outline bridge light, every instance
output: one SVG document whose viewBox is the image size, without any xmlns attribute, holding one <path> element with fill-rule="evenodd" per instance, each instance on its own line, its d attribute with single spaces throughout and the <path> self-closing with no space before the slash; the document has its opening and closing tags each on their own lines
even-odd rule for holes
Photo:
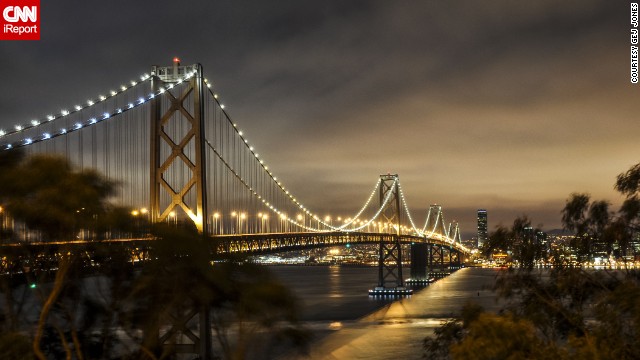
<svg viewBox="0 0 640 360">
<path fill-rule="evenodd" d="M 52 136 L 48 133 L 44 133 L 43 135 L 43 139 L 48 139 Z"/>
<path fill-rule="evenodd" d="M 62 116 L 65 116 L 69 114 L 70 113 L 66 110 L 62 110 L 61 112 Z"/>
<path fill-rule="evenodd" d="M 123 85 L 121 85 L 121 91 L 123 91 L 127 90 L 127 87 Z"/>
<path fill-rule="evenodd" d="M 137 210 L 133 210 L 131 213 L 131 215 L 136 216 L 140 215 L 139 214 L 139 213 Z"/>
<path fill-rule="evenodd" d="M 6 133 L 2 130 L 0 130 L 0 136 L 4 136 L 5 134 Z"/>
<path fill-rule="evenodd" d="M 220 104 L 221 109 L 224 109 L 225 108 L 224 104 Z"/>
<path fill-rule="evenodd" d="M 243 134 L 243 132 L 242 131 L 238 131 L 238 133 L 241 137 Z"/>
<path fill-rule="evenodd" d="M 47 117 L 49 121 L 51 121 L 55 119 L 55 116 L 51 115 L 50 115 Z"/>
<path fill-rule="evenodd" d="M 40 123 L 36 120 L 32 120 L 31 122 L 32 126 L 38 126 L 39 124 Z"/>
<path fill-rule="evenodd" d="M 99 98 L 100 101 L 104 101 L 106 100 L 106 96 L 102 95 L 100 95 Z"/>
<path fill-rule="evenodd" d="M 214 218 L 217 219 L 221 216 L 220 215 L 218 212 L 215 212 L 213 215 Z"/>
<path fill-rule="evenodd" d="M 90 107 L 91 106 L 95 104 L 94 103 L 92 100 L 88 100 L 87 103 Z"/>
<path fill-rule="evenodd" d="M 110 117 L 110 114 L 108 113 L 104 113 L 103 115 L 103 119 L 106 119 Z"/>
<path fill-rule="evenodd" d="M 115 90 L 111 90 L 110 92 L 111 96 L 113 96 L 117 95 L 117 92 Z"/>
<path fill-rule="evenodd" d="M 82 109 L 83 108 L 79 105 L 76 105 L 75 107 L 76 111 L 78 111 Z"/>
</svg>

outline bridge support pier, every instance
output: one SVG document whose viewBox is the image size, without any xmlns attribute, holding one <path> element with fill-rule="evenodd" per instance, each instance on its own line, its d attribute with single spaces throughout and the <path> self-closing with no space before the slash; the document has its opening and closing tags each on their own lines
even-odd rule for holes
<svg viewBox="0 0 640 360">
<path fill-rule="evenodd" d="M 445 246 L 441 245 L 431 244 L 429 247 L 429 269 L 430 271 L 428 275 L 431 278 L 442 278 L 448 274 L 448 269 L 445 263 Z"/>
<path fill-rule="evenodd" d="M 450 268 L 453 269 L 460 269 L 461 267 L 461 254 L 458 250 L 451 249 L 450 252 Z"/>
<path fill-rule="evenodd" d="M 429 280 L 428 272 L 429 260 L 429 251 L 430 244 L 422 243 L 415 243 L 411 245 L 411 278 L 407 280 L 407 284 L 412 285 L 424 285 L 428 284 Z"/>
</svg>

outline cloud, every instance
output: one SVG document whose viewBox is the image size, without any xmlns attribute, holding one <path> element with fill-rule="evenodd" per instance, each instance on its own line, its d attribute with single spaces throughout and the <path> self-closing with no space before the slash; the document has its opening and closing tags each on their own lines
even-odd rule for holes
<svg viewBox="0 0 640 360">
<path fill-rule="evenodd" d="M 524 211 L 555 228 L 559 224 L 558 206 L 571 191 L 591 191 L 595 196 L 614 199 L 613 177 L 636 161 L 637 88 L 628 84 L 628 5 L 604 0 L 515 2 L 439 1 L 260 2 L 256 1 L 170 3 L 116 1 L 100 4 L 74 4 L 65 1 L 43 7 L 43 41 L 0 44 L 4 79 L 0 100 L 0 128 L 45 114 L 102 92 L 178 54 L 187 62 L 201 62 L 233 118 L 284 183 L 310 207 L 320 211 L 356 209 L 380 173 L 399 172 L 412 206 L 425 208 L 435 201 L 450 209 L 466 231 L 475 227 L 475 208 L 489 208 L 493 220 L 506 223 Z"/>
</svg>

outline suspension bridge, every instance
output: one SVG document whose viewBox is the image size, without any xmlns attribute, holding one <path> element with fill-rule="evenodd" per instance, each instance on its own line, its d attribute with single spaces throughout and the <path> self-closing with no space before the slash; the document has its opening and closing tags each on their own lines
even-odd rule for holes
<svg viewBox="0 0 640 360">
<path fill-rule="evenodd" d="M 81 169 L 94 169 L 121 184 L 120 191 L 110 202 L 130 207 L 132 217 L 143 217 L 150 222 L 192 222 L 217 254 L 259 254 L 352 244 L 373 244 L 379 247 L 379 277 L 376 291 L 383 294 L 405 294 L 403 267 L 403 252 L 410 252 L 412 277 L 426 277 L 428 267 L 458 265 L 470 251 L 461 244 L 459 225 L 455 222 L 446 223 L 441 206 L 433 205 L 424 210 L 425 221 L 417 223 L 411 211 L 397 174 L 383 174 L 372 180 L 371 190 L 356 213 L 341 216 L 315 213 L 284 186 L 230 116 L 220 98 L 204 75 L 201 64 L 184 66 L 176 58 L 171 66 L 153 66 L 150 72 L 95 97 L 10 128 L 0 129 L 0 151 L 22 148 L 29 154 L 59 154 Z M 68 241 L 46 242 L 30 241 L 30 249 L 49 249 L 71 244 L 80 246 L 94 242 L 89 232 L 79 232 L 78 238 Z M 137 244 L 152 244 L 154 238 L 142 236 L 137 238 L 113 238 L 100 241 Z M 5 265 L 23 243 L 0 245 Z"/>
</svg>

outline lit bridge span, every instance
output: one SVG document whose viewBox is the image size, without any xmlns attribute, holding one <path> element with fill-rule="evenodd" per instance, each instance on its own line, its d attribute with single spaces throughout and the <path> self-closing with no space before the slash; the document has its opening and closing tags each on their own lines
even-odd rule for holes
<svg viewBox="0 0 640 360">
<path fill-rule="evenodd" d="M 410 252 L 412 266 L 448 262 L 460 264 L 469 251 L 460 242 L 460 231 L 457 222 L 446 223 L 441 206 L 431 205 L 420 211 L 425 221 L 416 223 L 416 211 L 409 206 L 398 175 L 384 174 L 372 180 L 372 191 L 363 191 L 362 205 L 350 214 L 315 213 L 286 188 L 229 114 L 212 84 L 205 78 L 201 64 L 183 66 L 175 58 L 172 66 L 153 66 L 150 72 L 96 96 L 8 128 L 0 128 L 0 151 L 7 152 L 22 149 L 28 154 L 59 154 L 81 170 L 95 170 L 119 184 L 119 192 L 110 201 L 113 207 L 127 207 L 131 222 L 180 224 L 192 222 L 210 246 L 213 254 L 261 254 L 349 244 L 377 244 L 379 251 L 379 289 L 404 291 L 403 252 Z M 77 209 L 78 217 L 86 219 L 73 242 L 46 239 L 29 223 L 11 215 L 11 206 L 0 203 L 3 229 L 11 228 L 11 238 L 1 238 L 0 255 L 5 267 L 25 248 L 55 255 L 63 247 L 89 248 L 97 244 L 122 244 L 134 249 L 144 248 L 153 251 L 154 237 L 145 235 L 141 239 L 118 229 L 96 229 L 90 225 L 97 215 L 89 213 L 83 208 Z"/>
<path fill-rule="evenodd" d="M 97 96 L 33 120 L 0 130 L 0 150 L 7 151 L 23 147 L 28 153 L 60 154 L 81 169 L 94 169 L 121 184 L 120 192 L 112 201 L 114 205 L 130 207 L 132 217 L 144 217 L 151 222 L 193 222 L 201 233 L 214 236 L 236 234 L 262 234 L 256 238 L 271 237 L 273 241 L 283 241 L 286 237 L 266 234 L 285 233 L 300 233 L 300 238 L 306 238 L 306 233 L 320 233 L 319 237 L 335 238 L 335 233 L 385 233 L 433 240 L 433 244 L 445 244 L 461 254 L 469 251 L 460 244 L 460 234 L 457 222 L 446 223 L 440 205 L 429 206 L 423 227 L 415 223 L 397 174 L 381 175 L 358 212 L 341 216 L 314 213 L 291 193 L 269 168 L 237 124 L 233 122 L 210 82 L 204 78 L 201 64 L 183 66 L 175 59 L 172 67 L 153 66 L 151 72 Z M 91 238 L 91 229 L 82 229 L 82 238 Z"/>
</svg>

